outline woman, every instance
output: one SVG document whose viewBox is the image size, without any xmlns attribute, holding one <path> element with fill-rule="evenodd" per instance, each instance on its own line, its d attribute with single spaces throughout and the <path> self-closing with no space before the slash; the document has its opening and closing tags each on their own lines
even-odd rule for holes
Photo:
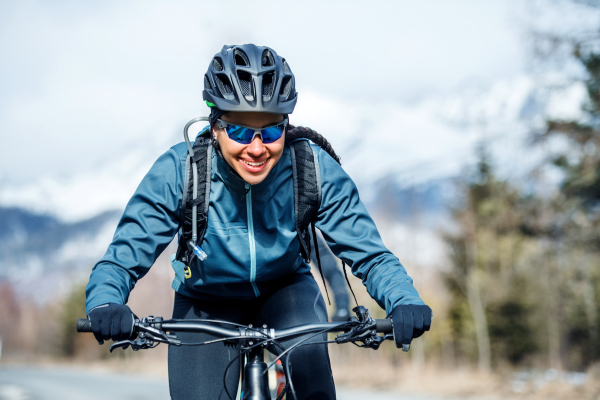
<svg viewBox="0 0 600 400">
<path fill-rule="evenodd" d="M 327 321 L 326 308 L 318 287 L 303 256 L 295 223 L 293 175 L 289 144 L 301 138 L 311 139 L 320 178 L 321 201 L 313 223 L 322 233 L 332 251 L 352 268 L 353 274 L 362 279 L 369 293 L 386 311 L 393 321 L 396 346 L 401 347 L 428 330 L 431 322 L 431 311 L 419 297 L 402 265 L 384 246 L 373 222 L 360 200 L 355 185 L 339 165 L 339 160 L 325 139 L 310 129 L 293 127 L 286 122 L 296 103 L 295 79 L 286 61 L 269 48 L 247 44 L 240 46 L 225 46 L 213 59 L 205 76 L 203 97 L 211 108 L 210 125 L 198 135 L 212 135 L 215 150 L 212 155 L 207 230 L 200 245 L 207 255 L 205 260 L 194 259 L 183 277 L 178 273 L 174 282 L 175 298 L 173 318 L 210 318 L 279 329 L 302 324 Z M 180 143 L 161 156 L 147 174 L 128 204 L 105 256 L 94 267 L 86 290 L 87 298 L 86 310 L 95 336 L 101 345 L 105 339 L 120 340 L 129 337 L 133 327 L 133 314 L 125 304 L 136 281 L 144 275 L 181 227 L 180 218 L 186 174 L 187 145 Z M 173 347 L 169 349 L 169 380 L 172 399 L 181 399 L 199 396 L 210 399 L 227 398 L 227 393 L 236 393 L 239 368 L 226 374 L 227 390 L 223 387 L 225 369 L 237 351 L 219 344 L 193 347 Z M 335 392 L 326 345 L 302 346 L 292 356 L 292 379 L 299 399 L 335 399 Z M 181 334 L 182 340 L 196 342 L 211 339 L 208 334 Z M 176 270 L 183 265 L 174 260 Z"/>
</svg>

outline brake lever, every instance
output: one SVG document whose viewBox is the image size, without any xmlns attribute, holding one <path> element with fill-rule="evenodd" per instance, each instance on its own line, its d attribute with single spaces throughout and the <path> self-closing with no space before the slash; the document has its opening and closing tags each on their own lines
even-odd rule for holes
<svg viewBox="0 0 600 400">
<path fill-rule="evenodd" d="M 346 343 L 361 340 L 366 336 L 371 334 L 370 330 L 375 327 L 367 324 L 353 321 L 349 321 L 357 323 L 348 330 L 344 333 L 338 335 L 335 339 L 338 344 Z"/>
<path fill-rule="evenodd" d="M 367 309 L 361 305 L 352 310 L 356 313 L 356 317 L 351 317 L 350 322 L 354 322 L 356 325 L 343 334 L 338 335 L 335 340 L 338 344 L 352 342 L 362 342 L 362 347 L 367 347 L 376 350 L 378 349 L 383 341 L 393 339 L 393 334 L 389 333 L 382 336 L 377 335 L 375 321 L 370 316 Z M 403 348 L 404 351 L 408 351 L 408 349 Z"/>
<path fill-rule="evenodd" d="M 143 318 L 135 323 L 138 331 L 138 335 L 143 338 L 148 337 L 150 340 L 165 343 L 176 346 L 181 346 L 181 342 L 176 335 L 166 333 L 162 329 L 162 325 L 163 317 L 156 317 L 150 316 L 147 318 Z"/>
<path fill-rule="evenodd" d="M 131 344 L 131 341 L 129 340 L 123 340 L 113 343 L 110 347 L 110 352 L 112 353 L 114 349 L 121 347 L 124 350 L 128 348 Z"/>
<path fill-rule="evenodd" d="M 148 326 L 144 326 L 140 325 L 138 328 L 140 335 L 142 334 L 151 336 L 153 340 L 157 340 L 172 345 L 180 346 L 181 342 L 176 335 L 171 335 L 161 330 Z"/>
<path fill-rule="evenodd" d="M 132 350 L 136 351 L 142 349 L 148 348 L 150 347 L 146 338 L 139 337 L 134 340 L 125 340 L 119 341 L 111 345 L 110 350 L 111 354 L 114 349 L 121 347 L 124 350 L 131 346 Z"/>
<path fill-rule="evenodd" d="M 393 333 L 388 333 L 382 336 L 383 340 L 394 340 Z"/>
</svg>

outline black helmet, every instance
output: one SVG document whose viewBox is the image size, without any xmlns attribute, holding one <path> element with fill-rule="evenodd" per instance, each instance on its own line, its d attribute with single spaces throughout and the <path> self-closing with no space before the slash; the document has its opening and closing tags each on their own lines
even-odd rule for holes
<svg viewBox="0 0 600 400">
<path fill-rule="evenodd" d="M 225 111 L 258 111 L 279 114 L 291 114 L 297 101 L 297 93 L 295 89 L 295 78 L 286 60 L 277 55 L 275 51 L 268 47 L 260 47 L 253 44 L 245 44 L 240 46 L 223 46 L 222 50 L 215 55 L 204 78 L 204 85 L 203 98 L 209 106 L 213 106 Z"/>
</svg>

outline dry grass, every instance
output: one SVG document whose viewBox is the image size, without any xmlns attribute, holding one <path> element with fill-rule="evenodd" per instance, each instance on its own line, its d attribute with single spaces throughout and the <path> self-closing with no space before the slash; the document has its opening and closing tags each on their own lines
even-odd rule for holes
<svg viewBox="0 0 600 400">
<path fill-rule="evenodd" d="M 336 384 L 344 386 L 395 392 L 412 395 L 440 398 L 490 400 L 500 399 L 515 400 L 569 400 L 573 399 L 592 400 L 600 400 L 600 366 L 590 369 L 585 384 L 577 386 L 564 382 L 548 382 L 542 385 L 533 381 L 527 383 L 520 393 L 513 391 L 512 373 L 498 373 L 482 374 L 470 367 L 445 368 L 437 364 L 418 364 L 407 358 L 403 362 L 399 363 L 383 356 L 358 357 L 354 354 L 341 355 L 333 353 L 332 358 L 332 368 Z"/>
</svg>

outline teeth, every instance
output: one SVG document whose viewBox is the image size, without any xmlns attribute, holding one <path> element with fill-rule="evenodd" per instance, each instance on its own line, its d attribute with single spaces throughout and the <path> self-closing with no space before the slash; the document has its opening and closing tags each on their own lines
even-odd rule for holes
<svg viewBox="0 0 600 400">
<path fill-rule="evenodd" d="M 251 166 L 257 167 L 263 165 L 267 160 L 264 161 L 259 163 L 254 163 L 244 160 L 242 160 L 242 161 Z"/>
</svg>

